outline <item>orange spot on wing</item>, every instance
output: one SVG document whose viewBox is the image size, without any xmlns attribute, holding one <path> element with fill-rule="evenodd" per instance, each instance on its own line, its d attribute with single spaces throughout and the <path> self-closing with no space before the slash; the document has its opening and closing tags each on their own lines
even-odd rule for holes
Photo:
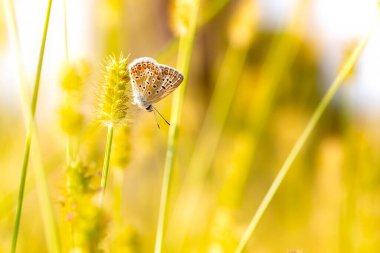
<svg viewBox="0 0 380 253">
<path fill-rule="evenodd" d="M 137 65 L 137 69 L 140 70 L 141 70 L 141 65 L 139 65 L 141 64 Z"/>
</svg>

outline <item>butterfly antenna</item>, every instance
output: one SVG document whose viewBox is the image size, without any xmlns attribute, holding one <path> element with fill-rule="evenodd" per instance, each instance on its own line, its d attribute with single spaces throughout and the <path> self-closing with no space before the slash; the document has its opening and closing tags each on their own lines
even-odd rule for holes
<svg viewBox="0 0 380 253">
<path fill-rule="evenodd" d="M 158 122 L 155 110 L 153 110 L 154 115 L 158 128 L 159 130 L 160 128 L 160 126 Z"/>
<path fill-rule="evenodd" d="M 170 126 L 170 124 L 161 114 L 156 108 L 152 106 L 152 107 L 154 110 L 152 111 L 156 111 L 165 122 Z"/>
</svg>

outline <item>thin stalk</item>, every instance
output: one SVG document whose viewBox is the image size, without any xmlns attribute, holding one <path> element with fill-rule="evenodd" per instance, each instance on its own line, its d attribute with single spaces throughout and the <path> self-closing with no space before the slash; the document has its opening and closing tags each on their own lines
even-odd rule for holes
<svg viewBox="0 0 380 253">
<path fill-rule="evenodd" d="M 228 3 L 229 5 L 230 0 L 213 0 L 215 1 L 210 1 L 207 5 L 207 6 L 203 12 L 203 14 L 199 21 L 200 25 L 201 26 L 205 25 L 219 13 L 227 6 Z"/>
<path fill-rule="evenodd" d="M 48 246 L 49 252 L 59 252 L 59 242 L 53 213 L 48 190 L 47 183 L 38 142 L 37 138 L 35 148 L 36 158 L 34 161 L 34 168 L 36 168 L 36 181 L 37 190 L 40 202 L 43 221 L 46 239 Z M 9 1 L 4 1 L 4 7 L 7 18 L 8 27 L 11 39 L 12 39 L 15 46 L 16 61 L 18 66 L 19 85 L 21 97 L 20 99 L 22 104 L 23 114 L 26 123 L 30 114 L 25 85 L 24 71 L 23 70 L 21 55 L 21 49 L 18 29 L 17 25 L 14 5 L 13 1 Z M 34 126 L 32 135 L 36 134 Z"/>
<path fill-rule="evenodd" d="M 66 164 L 69 165 L 71 161 L 71 144 L 70 137 L 68 136 L 66 136 Z"/>
<path fill-rule="evenodd" d="M 154 253 L 160 253 L 162 249 L 162 245 L 165 228 L 165 225 L 167 213 L 168 199 L 170 190 L 172 173 L 177 145 L 178 134 L 178 130 L 181 116 L 184 97 L 188 76 L 189 68 L 196 28 L 199 3 L 199 0 L 194 0 L 193 5 L 190 11 L 193 12 L 188 16 L 191 17 L 188 33 L 180 37 L 178 57 L 178 63 L 177 61 L 178 68 L 184 75 L 185 79 L 184 81 L 175 93 L 172 104 L 171 125 L 169 130 L 168 145 L 166 153 L 165 167 L 164 168 L 159 211 Z"/>
<path fill-rule="evenodd" d="M 25 184 L 27 171 L 27 167 L 29 158 L 31 142 L 31 131 L 28 130 L 26 143 L 25 148 L 24 157 L 23 161 L 21 179 L 19 189 L 18 202 L 16 214 L 16 218 L 14 228 L 14 229 L 11 252 L 14 253 L 16 250 L 18 235 L 22 209 Z"/>
<path fill-rule="evenodd" d="M 259 206 L 249 225 L 237 247 L 235 253 L 239 253 L 242 252 L 269 204 L 281 184 L 289 169 L 316 125 L 323 113 L 341 85 L 356 62 L 367 43 L 374 30 L 373 30 L 365 36 L 356 47 L 354 51 L 345 63 L 327 92 L 319 104 L 316 109 L 301 135 L 299 137 L 272 184 Z"/>
<path fill-rule="evenodd" d="M 198 19 L 198 29 L 200 29 L 207 24 L 225 8 L 230 1 L 231 0 L 215 0 L 204 6 L 206 10 L 202 11 L 205 12 L 201 15 L 203 16 Z M 170 58 L 177 50 L 178 46 L 178 40 L 177 38 L 173 38 L 172 40 L 167 43 L 164 47 L 159 50 L 154 58 L 161 62 L 165 60 Z"/>
<path fill-rule="evenodd" d="M 32 138 L 32 133 L 34 129 L 34 121 L 37 104 L 39 91 L 41 73 L 47 34 L 51 10 L 52 0 L 49 0 L 47 9 L 45 22 L 43 35 L 40 50 L 38 65 L 36 75 L 35 83 L 30 111 L 29 125 L 27 132 L 27 136 L 23 161 L 21 178 L 20 181 L 18 201 L 13 236 L 11 251 L 12 253 L 16 251 L 17 242 L 20 223 L 23 201 L 27 171 L 30 153 L 30 149 Z"/>
<path fill-rule="evenodd" d="M 240 77 L 248 50 L 248 46 L 241 48 L 230 46 L 226 51 L 221 68 L 207 112 L 195 145 L 194 151 L 190 160 L 187 173 L 180 192 L 177 203 L 172 215 L 174 222 L 182 217 L 187 217 L 180 223 L 181 227 L 176 233 L 176 241 L 180 248 L 184 243 L 191 227 L 191 224 L 196 224 L 197 203 L 199 203 L 203 192 L 205 188 L 205 184 L 206 176 L 209 172 L 214 158 L 217 151 L 218 144 L 220 140 L 235 92 L 238 86 L 238 81 Z M 227 71 L 231 66 L 234 66 L 234 71 Z M 196 227 L 202 226 L 207 224 L 200 224 Z M 185 209 L 179 208 L 181 205 Z"/>
<path fill-rule="evenodd" d="M 64 34 L 65 54 L 65 64 L 67 68 L 69 64 L 69 59 L 68 40 L 67 21 L 67 0 L 63 0 L 62 2 L 63 4 L 63 10 Z M 73 159 L 74 154 L 72 152 L 72 139 L 70 135 L 67 135 L 66 138 L 66 163 L 69 164 Z"/>
<path fill-rule="evenodd" d="M 103 166 L 102 176 L 101 181 L 101 187 L 102 191 L 100 199 L 100 206 L 103 202 L 107 181 L 108 175 L 109 165 L 111 153 L 112 144 L 113 134 L 113 130 L 114 128 L 112 124 L 109 124 L 108 126 L 107 141 Z"/>
<path fill-rule="evenodd" d="M 64 25 L 64 31 L 65 49 L 65 56 L 66 64 L 68 64 L 69 60 L 68 40 L 68 36 L 67 21 L 67 0 L 63 0 L 63 7 Z"/>
<path fill-rule="evenodd" d="M 74 146 L 73 141 L 74 137 L 72 135 L 68 134 L 66 136 L 66 164 L 68 168 L 72 163 L 76 162 L 77 157 L 77 153 L 74 151 L 73 144 Z M 65 67 L 69 67 L 69 59 L 68 42 L 67 21 L 67 1 L 63 0 L 63 5 L 64 27 L 64 32 L 65 54 Z M 74 241 L 74 231 L 73 224 L 70 222 L 68 223 L 70 235 L 69 239 L 70 243 L 69 245 L 73 245 Z M 68 100 L 68 96 L 66 93 L 65 95 L 65 100 L 67 101 Z"/>
</svg>

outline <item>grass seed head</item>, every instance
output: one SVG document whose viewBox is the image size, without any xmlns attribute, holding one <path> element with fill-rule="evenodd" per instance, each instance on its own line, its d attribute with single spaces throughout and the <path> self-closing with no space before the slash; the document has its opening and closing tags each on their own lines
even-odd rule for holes
<svg viewBox="0 0 380 253">
<path fill-rule="evenodd" d="M 192 12 L 192 8 L 194 8 L 193 4 L 194 5 L 192 0 L 172 0 L 171 8 L 170 13 L 170 20 L 172 31 L 178 36 L 182 36 L 186 34 L 187 34 L 188 30 L 189 30 L 191 17 L 190 16 Z"/>
<path fill-rule="evenodd" d="M 84 120 L 85 116 L 82 109 L 84 102 L 84 91 L 85 85 L 90 77 L 91 69 L 89 63 L 83 60 L 82 60 L 66 66 L 65 66 L 61 74 L 61 88 L 63 91 L 64 98 L 59 110 L 60 114 L 60 123 L 64 133 L 71 136 L 76 135 L 80 133 L 84 126 Z"/>
<path fill-rule="evenodd" d="M 99 90 L 98 99 L 98 119 L 107 126 L 112 125 L 116 126 L 125 122 L 128 112 L 132 106 L 131 102 L 132 98 L 130 80 L 129 73 L 127 68 L 128 62 L 126 57 L 125 59 L 122 55 L 118 58 L 112 56 L 107 60 L 105 68 L 104 81 Z"/>
<path fill-rule="evenodd" d="M 231 19 L 228 29 L 228 34 L 229 40 L 231 44 L 237 47 L 245 47 L 251 42 L 253 37 L 257 30 L 259 13 L 258 8 L 254 2 L 250 0 L 244 0 L 240 1 Z"/>
<path fill-rule="evenodd" d="M 96 204 L 95 200 L 98 192 L 97 187 L 98 183 L 94 168 L 86 165 L 81 162 L 72 162 L 66 167 L 65 184 L 65 189 L 64 204 L 66 215 L 66 220 L 71 223 L 72 227 L 73 236 L 75 243 L 74 247 L 70 252 L 100 252 L 99 245 L 106 234 L 108 219 L 103 209 Z"/>
</svg>

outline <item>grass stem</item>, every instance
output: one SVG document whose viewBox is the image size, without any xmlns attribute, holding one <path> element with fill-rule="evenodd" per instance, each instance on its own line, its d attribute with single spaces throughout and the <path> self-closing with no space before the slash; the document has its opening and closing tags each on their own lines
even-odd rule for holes
<svg viewBox="0 0 380 253">
<path fill-rule="evenodd" d="M 64 31 L 65 49 L 65 56 L 66 64 L 68 64 L 69 60 L 68 40 L 68 36 L 67 21 L 67 0 L 63 0 L 63 7 L 64 25 Z"/>
<path fill-rule="evenodd" d="M 64 34 L 65 54 L 65 64 L 67 68 L 69 65 L 69 60 L 68 41 L 67 21 L 67 0 L 64 0 L 62 1 L 63 5 L 63 14 L 64 30 Z M 72 147 L 72 139 L 70 135 L 69 135 L 67 136 L 66 137 L 66 156 L 67 164 L 68 164 L 73 160 Z"/>
<path fill-rule="evenodd" d="M 373 30 L 363 38 L 345 63 L 327 92 L 317 107 L 312 116 L 301 135 L 299 137 L 272 184 L 259 206 L 249 225 L 237 247 L 235 253 L 239 253 L 242 252 L 269 204 L 277 191 L 292 164 L 307 140 L 323 113 L 341 85 L 361 54 L 374 30 Z"/>
<path fill-rule="evenodd" d="M 192 13 L 188 16 L 191 17 L 188 32 L 180 37 L 178 57 L 178 63 L 177 61 L 178 68 L 183 74 L 185 78 L 184 82 L 175 92 L 172 104 L 171 123 L 169 131 L 168 144 L 166 154 L 165 166 L 164 168 L 159 211 L 154 253 L 160 253 L 162 249 L 163 238 L 165 229 L 165 225 L 167 213 L 168 200 L 169 196 L 172 172 L 174 164 L 174 158 L 176 153 L 178 132 L 184 97 L 188 76 L 190 62 L 195 34 L 196 30 L 199 1 L 195 0 L 192 7 L 189 11 Z"/>
<path fill-rule="evenodd" d="M 113 124 L 109 124 L 108 126 L 107 141 L 103 166 L 102 176 L 101 181 L 101 187 L 102 191 L 100 199 L 100 206 L 103 202 L 107 182 L 109 167 L 111 153 L 113 134 L 113 128 L 114 130 Z"/>
<path fill-rule="evenodd" d="M 31 105 L 30 109 L 29 122 L 27 133 L 27 137 L 26 141 L 21 174 L 19 190 L 18 201 L 15 221 L 13 235 L 11 250 L 12 253 L 16 251 L 17 242 L 18 236 L 22 210 L 26 178 L 29 159 L 30 153 L 30 149 L 32 138 L 32 133 L 34 129 L 34 121 L 37 104 L 39 91 L 40 81 L 41 74 L 45 47 L 50 15 L 51 10 L 52 0 L 49 0 L 46 15 L 42 40 L 40 50 L 38 65 L 36 75 L 35 83 Z"/>
</svg>

